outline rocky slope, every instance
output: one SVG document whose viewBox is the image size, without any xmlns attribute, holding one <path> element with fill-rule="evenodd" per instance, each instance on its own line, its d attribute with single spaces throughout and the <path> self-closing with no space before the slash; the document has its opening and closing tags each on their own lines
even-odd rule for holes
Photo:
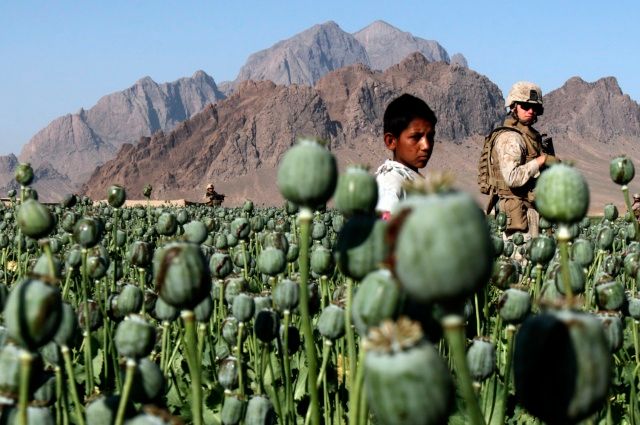
<svg viewBox="0 0 640 425">
<path fill-rule="evenodd" d="M 34 136 L 23 149 L 19 157 L 21 162 L 30 162 L 35 168 L 48 161 L 58 172 L 69 177 L 70 181 L 76 183 L 84 181 L 96 166 L 113 157 L 123 144 L 131 142 L 160 130 L 167 130 L 201 110 L 207 104 L 224 97 L 217 88 L 213 79 L 202 71 L 198 71 L 190 78 L 183 78 L 170 83 L 158 84 L 148 77 L 141 79 L 128 89 L 105 96 L 92 108 L 58 118 Z"/>
<path fill-rule="evenodd" d="M 337 153 L 342 166 L 355 161 L 375 166 L 387 156 L 381 141 L 381 118 L 387 102 L 405 91 L 424 98 L 439 116 L 438 137 L 440 143 L 454 145 L 468 138 L 483 134 L 499 121 L 502 101 L 499 89 L 486 78 L 466 68 L 430 62 L 420 54 L 415 54 L 385 72 L 375 71 L 362 65 L 353 65 L 328 74 L 314 87 L 276 85 L 271 82 L 243 82 L 231 97 L 208 107 L 201 113 L 179 125 L 174 131 L 164 134 L 159 133 L 135 146 L 127 144 L 114 159 L 97 169 L 85 186 L 86 195 L 100 199 L 110 184 L 121 183 L 137 194 L 146 183 L 154 184 L 154 196 L 161 198 L 183 197 L 193 200 L 200 200 L 206 184 L 211 181 L 226 195 L 229 203 L 238 203 L 248 196 L 258 203 L 277 204 L 281 202 L 274 179 L 279 159 L 298 137 L 313 136 L 328 140 L 330 148 Z"/>
</svg>

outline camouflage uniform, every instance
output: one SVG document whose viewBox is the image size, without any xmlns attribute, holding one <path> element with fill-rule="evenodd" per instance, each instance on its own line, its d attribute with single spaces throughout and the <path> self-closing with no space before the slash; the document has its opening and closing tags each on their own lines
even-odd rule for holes
<svg viewBox="0 0 640 425">
<path fill-rule="evenodd" d="M 520 131 L 503 131 L 497 135 L 492 153 L 492 162 L 496 167 L 496 179 L 498 183 L 499 208 L 508 215 L 508 229 L 512 231 L 525 231 L 532 236 L 537 236 L 539 232 L 538 222 L 540 217 L 533 205 L 534 200 L 533 189 L 540 172 L 536 158 L 542 153 L 541 138 L 540 134 L 531 127 L 520 124 L 513 117 L 508 117 L 504 123 L 504 127 L 513 127 Z"/>
<path fill-rule="evenodd" d="M 635 194 L 634 193 L 633 198 L 632 210 L 636 219 L 640 219 L 640 194 Z"/>
<path fill-rule="evenodd" d="M 386 160 L 377 170 L 375 174 L 378 187 L 378 202 L 376 206 L 376 211 L 386 212 L 391 211 L 398 202 L 406 198 L 406 192 L 403 186 L 403 182 L 425 179 L 422 175 L 401 163 L 391 160 Z"/>
</svg>

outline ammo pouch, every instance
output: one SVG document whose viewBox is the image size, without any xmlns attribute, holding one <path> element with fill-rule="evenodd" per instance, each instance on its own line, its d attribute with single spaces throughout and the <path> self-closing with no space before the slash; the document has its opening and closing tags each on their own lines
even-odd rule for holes
<svg viewBox="0 0 640 425">
<path fill-rule="evenodd" d="M 528 227 L 527 210 L 532 206 L 530 203 L 519 198 L 502 198 L 499 202 L 499 209 L 505 213 L 507 218 L 506 232 L 527 231 L 529 226 Z"/>
</svg>

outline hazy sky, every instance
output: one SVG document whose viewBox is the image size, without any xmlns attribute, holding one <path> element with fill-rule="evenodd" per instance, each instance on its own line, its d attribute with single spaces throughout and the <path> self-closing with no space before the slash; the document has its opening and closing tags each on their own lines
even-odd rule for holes
<svg viewBox="0 0 640 425">
<path fill-rule="evenodd" d="M 639 0 L 583 1 L 544 0 L 530 1 L 381 0 L 211 1 L 116 0 L 94 1 L 0 1 L 0 155 L 19 153 L 23 145 L 37 132 L 59 116 L 90 108 L 104 95 L 126 89 L 145 75 L 161 83 L 192 75 L 201 68 L 218 82 L 234 79 L 249 55 L 317 24 L 333 20 L 346 32 L 355 32 L 379 19 L 421 38 L 438 41 L 451 55 L 460 52 L 467 58 L 470 68 L 485 75 L 499 86 L 505 95 L 512 83 L 518 80 L 529 80 L 539 83 L 545 93 L 560 87 L 570 77 L 579 76 L 590 83 L 608 75 L 616 77 L 623 92 L 640 102 L 640 4 Z"/>
</svg>

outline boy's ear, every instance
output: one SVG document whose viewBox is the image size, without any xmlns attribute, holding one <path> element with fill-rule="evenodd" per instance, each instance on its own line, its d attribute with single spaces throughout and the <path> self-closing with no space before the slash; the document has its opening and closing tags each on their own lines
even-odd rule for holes
<svg viewBox="0 0 640 425">
<path fill-rule="evenodd" d="M 390 133 L 385 133 L 384 136 L 384 142 L 386 146 L 389 150 L 395 151 L 397 143 L 397 140 L 395 136 L 394 136 Z"/>
</svg>

